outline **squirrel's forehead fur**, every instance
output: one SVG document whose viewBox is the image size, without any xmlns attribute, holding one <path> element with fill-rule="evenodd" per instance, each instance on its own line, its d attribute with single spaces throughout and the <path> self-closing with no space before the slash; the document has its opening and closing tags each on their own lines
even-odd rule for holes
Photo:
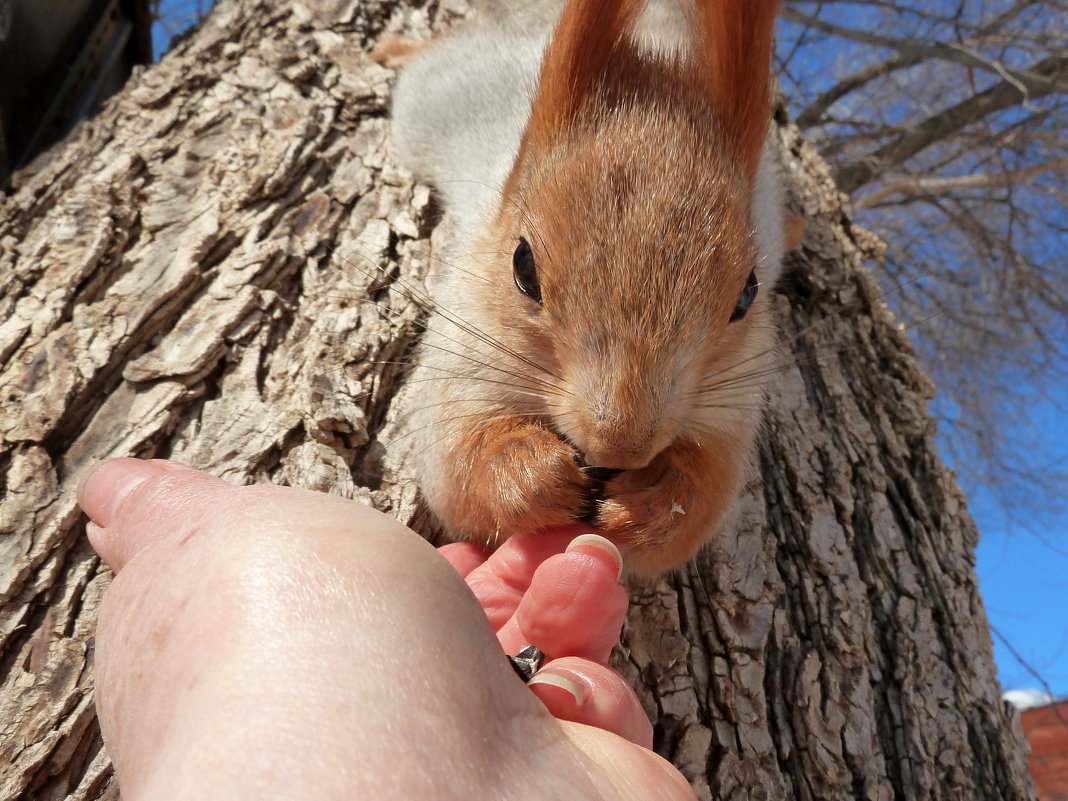
<svg viewBox="0 0 1068 801">
<path fill-rule="evenodd" d="M 755 261 L 750 214 L 752 190 L 738 161 L 724 157 L 713 127 L 700 131 L 694 125 L 682 125 L 652 109 L 644 115 L 614 115 L 600 123 L 599 136 L 568 136 L 549 152 L 539 155 L 516 183 L 515 209 L 532 210 L 513 217 L 513 233 L 531 241 L 547 306 L 557 319 L 619 314 L 634 320 L 653 318 L 661 329 L 678 336 L 691 332 L 670 329 L 726 320 Z"/>
</svg>

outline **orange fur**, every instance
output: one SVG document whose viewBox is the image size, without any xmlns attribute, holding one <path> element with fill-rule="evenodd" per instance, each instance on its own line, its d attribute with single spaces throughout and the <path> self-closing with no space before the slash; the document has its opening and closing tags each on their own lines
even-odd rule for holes
<svg viewBox="0 0 1068 801">
<path fill-rule="evenodd" d="M 378 63 L 391 69 L 398 69 L 416 56 L 421 49 L 427 46 L 427 42 L 403 35 L 387 33 L 381 35 L 371 51 L 372 58 Z"/>
<path fill-rule="evenodd" d="M 765 292 L 742 320 L 727 322 L 757 261 L 751 214 L 756 173 L 769 126 L 769 67 L 776 0 L 698 0 L 693 53 L 672 57 L 641 52 L 629 36 L 642 5 L 634 0 L 570 0 L 546 52 L 530 118 L 498 212 L 472 256 L 479 279 L 464 290 L 516 385 L 496 378 L 479 388 L 492 398 L 470 406 L 453 426 L 451 465 L 458 486 L 434 509 L 452 534 L 493 544 L 501 536 L 572 522 L 586 511 L 586 480 L 579 463 L 627 470 L 609 483 L 594 520 L 624 549 L 629 569 L 649 573 L 670 569 L 688 559 L 722 520 L 740 485 L 759 418 L 759 397 L 771 340 Z M 531 243 L 544 306 L 514 290 L 511 257 L 521 236 Z"/>
<path fill-rule="evenodd" d="M 754 0 L 697 0 L 697 11 L 701 23 L 699 44 L 696 51 L 704 71 L 713 104 L 719 111 L 725 123 L 728 138 L 748 169 L 750 176 L 755 175 L 768 125 L 771 105 L 770 66 L 774 29 L 779 3 Z"/>
<path fill-rule="evenodd" d="M 784 220 L 784 225 L 785 247 L 787 251 L 796 249 L 801 243 L 805 234 L 806 226 L 804 219 L 795 215 L 787 215 Z"/>
<path fill-rule="evenodd" d="M 706 436 L 699 439 L 681 438 L 659 454 L 650 465 L 640 470 L 624 472 L 608 483 L 605 502 L 600 509 L 597 520 L 601 528 L 611 533 L 630 555 L 629 566 L 632 571 L 649 574 L 661 572 L 674 567 L 694 553 L 725 516 L 742 480 L 742 462 L 733 455 L 749 447 L 750 430 L 740 430 L 731 435 Z"/>
<path fill-rule="evenodd" d="M 596 91 L 598 81 L 613 55 L 630 32 L 642 6 L 640 0 L 588 0 L 588 2 L 569 2 L 559 20 L 544 58 L 536 94 L 533 102 L 528 137 L 536 144 L 544 145 L 563 135 L 582 107 Z"/>
<path fill-rule="evenodd" d="M 522 417 L 469 450 L 496 453 L 521 429 L 542 438 L 550 434 L 589 464 L 630 469 L 610 483 L 594 522 L 625 550 L 629 570 L 648 573 L 670 569 L 689 558 L 721 520 L 738 490 L 756 420 L 755 411 L 723 429 L 694 422 L 692 407 L 670 408 L 665 389 L 746 360 L 768 347 L 769 337 L 757 322 L 758 312 L 728 327 L 727 320 L 755 260 L 749 213 L 752 185 L 710 124 L 714 113 L 693 82 L 675 76 L 673 82 L 645 79 L 647 107 L 613 119 L 579 119 L 580 126 L 593 126 L 596 134 L 565 137 L 545 155 L 531 149 L 517 161 L 512 190 L 490 235 L 485 252 L 510 253 L 520 235 L 529 239 L 536 255 L 545 307 L 540 310 L 519 293 L 499 291 L 510 283 L 511 263 L 502 258 L 484 266 L 489 280 L 473 286 L 473 303 L 486 310 L 503 345 L 561 377 L 570 392 L 546 409 L 554 423 L 534 426 Z M 473 518 L 492 509 L 496 534 L 556 524 L 573 484 L 561 493 L 558 461 L 524 454 L 503 482 L 497 469 L 478 472 L 464 524 L 478 539 L 489 539 L 488 520 L 470 528 Z M 528 498 L 521 515 L 507 511 L 515 502 L 508 486 Z M 624 75 L 638 66 L 637 55 L 618 66 Z M 585 508 L 572 500 L 571 521 Z M 660 68 L 645 67 L 646 77 Z"/>
<path fill-rule="evenodd" d="M 486 423 L 475 422 L 465 432 L 465 436 L 453 454 L 461 483 L 441 515 L 450 522 L 456 521 L 460 527 L 456 534 L 490 543 L 514 534 L 573 523 L 577 510 L 583 505 L 587 480 L 576 464 L 574 450 L 553 433 L 519 418 L 507 418 Z"/>
</svg>

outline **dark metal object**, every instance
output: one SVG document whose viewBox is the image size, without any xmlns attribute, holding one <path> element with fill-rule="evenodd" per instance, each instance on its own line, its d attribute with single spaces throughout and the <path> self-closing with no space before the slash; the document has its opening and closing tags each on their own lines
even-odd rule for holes
<svg viewBox="0 0 1068 801">
<path fill-rule="evenodd" d="M 526 684 L 541 666 L 544 659 L 545 655 L 538 647 L 531 645 L 522 649 L 518 655 L 508 657 L 512 666 L 515 671 Z"/>
<path fill-rule="evenodd" d="M 0 189 L 6 184 L 10 170 L 28 161 L 66 134 L 79 120 L 94 112 L 108 97 L 123 86 L 133 66 L 151 61 L 151 21 L 148 0 L 0 0 L 0 113 Z"/>
</svg>

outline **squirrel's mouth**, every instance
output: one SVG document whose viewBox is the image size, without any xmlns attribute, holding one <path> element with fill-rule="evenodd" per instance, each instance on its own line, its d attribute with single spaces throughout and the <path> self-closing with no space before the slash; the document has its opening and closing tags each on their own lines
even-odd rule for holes
<svg viewBox="0 0 1068 801">
<path fill-rule="evenodd" d="M 580 469 L 593 481 L 605 483 L 625 471 L 619 468 L 612 468 L 583 466 Z"/>
<path fill-rule="evenodd" d="M 599 505 L 604 499 L 607 482 L 626 471 L 622 469 L 587 465 L 581 450 L 576 443 L 553 426 L 554 433 L 574 448 L 579 456 L 579 467 L 588 479 L 583 506 L 577 516 L 577 521 L 590 524 L 595 522 Z"/>
<path fill-rule="evenodd" d="M 563 433 L 554 425 L 552 420 L 547 420 L 546 425 L 562 440 L 574 448 L 578 456 L 580 469 L 590 480 L 591 487 L 598 491 L 603 490 L 604 484 L 624 472 L 625 468 L 615 468 L 595 466 L 588 464 L 580 446 L 570 437 Z"/>
</svg>

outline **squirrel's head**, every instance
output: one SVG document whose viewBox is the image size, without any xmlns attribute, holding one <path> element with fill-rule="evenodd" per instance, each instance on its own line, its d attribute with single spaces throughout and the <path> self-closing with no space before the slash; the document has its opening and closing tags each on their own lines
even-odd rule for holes
<svg viewBox="0 0 1068 801">
<path fill-rule="evenodd" d="M 673 57 L 639 52 L 631 37 L 640 3 L 575 0 L 567 6 L 546 52 L 529 123 L 486 249 L 493 254 L 492 279 L 478 290 L 509 337 L 506 346 L 545 370 L 546 409 L 557 431 L 576 445 L 590 466 L 626 469 L 642 467 L 680 435 L 748 439 L 756 421 L 766 354 L 771 342 L 766 286 L 774 281 L 782 248 L 782 213 L 773 201 L 762 218 L 760 184 L 770 183 L 763 157 L 770 115 L 769 60 L 776 3 L 730 0 L 699 4 L 693 42 L 686 52 Z"/>
</svg>

